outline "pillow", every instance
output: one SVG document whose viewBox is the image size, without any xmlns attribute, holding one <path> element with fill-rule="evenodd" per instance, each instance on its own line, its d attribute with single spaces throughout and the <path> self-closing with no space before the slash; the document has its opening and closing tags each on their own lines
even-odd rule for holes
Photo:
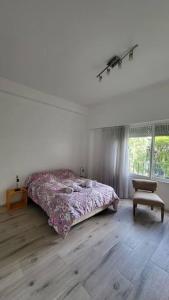
<svg viewBox="0 0 169 300">
<path fill-rule="evenodd" d="M 76 181 L 79 186 L 89 188 L 96 187 L 96 181 L 94 181 L 90 179 L 77 179 Z"/>
<path fill-rule="evenodd" d="M 69 194 L 73 193 L 73 188 L 69 187 L 65 187 L 57 191 L 59 192 Z"/>
<path fill-rule="evenodd" d="M 50 180 L 53 175 L 51 174 L 47 171 L 42 171 L 44 172 L 40 172 L 34 173 L 27 177 L 24 184 L 25 186 L 26 187 L 27 187 L 34 181 L 38 179 L 40 179 L 45 178 Z"/>
<path fill-rule="evenodd" d="M 71 170 L 69 169 L 59 169 L 54 171 L 53 170 L 53 174 L 58 178 L 62 180 L 65 179 L 72 179 L 76 177 L 75 173 Z"/>
<path fill-rule="evenodd" d="M 70 179 L 65 179 L 67 180 L 63 180 L 62 183 L 68 187 L 72 188 L 74 192 L 80 192 L 82 189 L 77 183 Z"/>
<path fill-rule="evenodd" d="M 52 170 L 37 172 L 32 174 L 26 178 L 25 183 L 24 182 L 25 187 L 28 187 L 34 180 L 42 178 L 51 179 L 51 176 L 56 179 L 58 178 L 58 179 L 75 178 L 76 176 L 74 172 L 72 170 L 68 169 L 59 169 L 57 170 Z"/>
</svg>

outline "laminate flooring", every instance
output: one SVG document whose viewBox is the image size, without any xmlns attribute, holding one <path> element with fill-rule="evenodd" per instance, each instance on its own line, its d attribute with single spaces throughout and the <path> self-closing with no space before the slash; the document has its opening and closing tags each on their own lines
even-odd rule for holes
<svg viewBox="0 0 169 300">
<path fill-rule="evenodd" d="M 169 214 L 165 213 L 164 223 L 160 223 L 160 211 L 156 210 L 152 211 L 147 207 L 138 207 L 134 221 L 132 214 L 132 202 L 128 200 L 121 200 L 116 214 L 109 209 L 73 227 L 66 239 L 62 239 L 47 223 L 47 217 L 41 209 L 31 204 L 27 208 L 14 211 L 10 213 L 3 210 L 0 214 L 0 299 L 11 300 L 115 300 L 169 300 Z"/>
</svg>

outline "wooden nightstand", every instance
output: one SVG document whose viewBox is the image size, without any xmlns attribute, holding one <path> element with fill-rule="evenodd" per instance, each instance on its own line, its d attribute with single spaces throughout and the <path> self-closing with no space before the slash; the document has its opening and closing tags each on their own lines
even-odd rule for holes
<svg viewBox="0 0 169 300">
<path fill-rule="evenodd" d="M 17 190 L 15 189 L 10 189 L 6 191 L 6 203 L 7 209 L 11 210 L 12 209 L 22 208 L 27 206 L 27 190 L 25 188 L 21 188 Z M 19 197 L 19 201 L 18 199 Z"/>
</svg>

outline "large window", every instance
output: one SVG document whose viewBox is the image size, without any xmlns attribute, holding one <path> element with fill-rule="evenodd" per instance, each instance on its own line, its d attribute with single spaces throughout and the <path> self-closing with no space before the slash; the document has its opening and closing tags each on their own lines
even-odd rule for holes
<svg viewBox="0 0 169 300">
<path fill-rule="evenodd" d="M 144 176 L 150 177 L 160 178 L 164 180 L 169 180 L 169 123 L 167 124 L 156 124 L 145 126 L 130 127 L 129 140 L 129 159 L 130 173 L 139 175 Z"/>
</svg>

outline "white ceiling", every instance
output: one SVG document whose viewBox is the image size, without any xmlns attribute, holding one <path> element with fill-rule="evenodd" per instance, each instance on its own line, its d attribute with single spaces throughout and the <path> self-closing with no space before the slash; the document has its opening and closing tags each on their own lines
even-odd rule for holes
<svg viewBox="0 0 169 300">
<path fill-rule="evenodd" d="M 38 90 L 84 104 L 91 104 L 105 101 L 120 93 L 128 92 L 169 78 L 169 0 L 163 0 L 41 0 L 0 0 L 0 76 L 26 85 Z M 112 55 L 120 53 L 135 43 L 140 44 L 135 53 L 135 58 L 133 62 L 126 61 L 121 70 L 114 70 L 99 83 L 95 75 L 103 68 L 106 62 Z"/>
</svg>

